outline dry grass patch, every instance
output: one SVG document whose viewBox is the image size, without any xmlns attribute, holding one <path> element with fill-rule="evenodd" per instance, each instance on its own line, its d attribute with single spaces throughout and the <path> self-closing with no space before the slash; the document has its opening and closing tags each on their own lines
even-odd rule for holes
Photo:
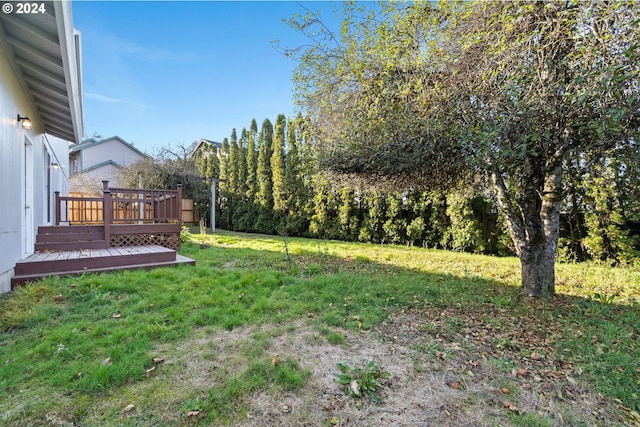
<svg viewBox="0 0 640 427">
<path fill-rule="evenodd" d="M 106 407 L 122 410 L 129 402 L 137 406 L 135 410 L 119 415 L 124 425 L 211 425 L 258 426 L 378 426 L 401 425 L 405 426 L 560 425 L 604 425 L 622 423 L 614 406 L 573 379 L 546 377 L 537 383 L 531 370 L 526 376 L 517 376 L 483 353 L 484 349 L 471 342 L 456 344 L 447 340 L 442 341 L 443 352 L 426 353 L 414 344 L 426 342 L 438 334 L 435 330 L 430 333 L 421 328 L 429 314 L 413 312 L 393 315 L 375 331 L 360 332 L 333 328 L 331 332 L 344 336 L 343 344 L 335 345 L 328 342 L 326 328 L 318 328 L 311 320 L 305 319 L 286 325 L 247 326 L 228 331 L 206 328 L 197 331 L 191 340 L 159 347 L 155 353 L 166 359 L 153 373 L 151 380 L 131 385 L 106 401 Z M 278 364 L 287 359 L 294 359 L 302 370 L 310 373 L 303 386 L 291 391 L 273 385 L 238 395 L 228 408 L 229 412 L 216 415 L 207 411 L 211 391 L 229 386 L 228 379 L 239 375 L 255 359 L 273 359 L 275 355 Z M 339 362 L 360 366 L 372 359 L 390 375 L 379 394 L 383 402 L 379 404 L 349 396 L 336 381 Z M 122 396 L 147 396 L 155 394 L 159 397 L 157 402 L 130 402 Z M 561 390 L 573 390 L 576 400 L 558 397 Z M 99 410 L 94 421 L 105 419 Z"/>
</svg>

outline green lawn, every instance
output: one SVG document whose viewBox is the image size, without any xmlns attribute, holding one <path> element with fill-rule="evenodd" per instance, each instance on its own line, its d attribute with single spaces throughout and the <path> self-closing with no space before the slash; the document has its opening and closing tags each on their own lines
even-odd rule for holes
<svg viewBox="0 0 640 427">
<path fill-rule="evenodd" d="M 195 235 L 180 253 L 197 260 L 196 266 L 50 279 L 20 288 L 0 299 L 0 425 L 233 425 L 246 419 L 250 404 L 247 397 L 262 393 L 301 393 L 314 374 L 292 355 L 279 354 L 277 364 L 268 349 L 275 338 L 292 331 L 297 322 L 310 323 L 331 346 L 345 346 L 343 329 L 380 338 L 392 317 L 414 314 L 421 322 L 410 346 L 415 352 L 415 372 L 438 368 L 436 362 L 463 350 L 450 350 L 456 341 L 467 354 L 476 353 L 507 373 L 522 365 L 532 372 L 530 387 L 548 381 L 549 372 L 565 372 L 563 380 L 582 382 L 618 410 L 616 421 L 632 425 L 640 409 L 640 271 L 591 264 L 557 265 L 557 297 L 535 301 L 519 293 L 519 264 L 517 260 L 425 249 L 255 235 L 220 232 L 214 235 Z M 249 326 L 257 328 L 248 340 L 233 343 L 233 351 L 224 353 L 198 340 L 208 333 L 227 332 Z M 197 356 L 210 383 L 178 388 L 181 362 Z M 515 425 L 551 425 L 543 407 L 536 413 L 505 410 L 504 420 Z M 525 384 L 515 375 L 504 384 Z M 328 414 L 325 425 L 336 425 Z M 556 399 L 569 401 L 566 392 Z"/>
</svg>

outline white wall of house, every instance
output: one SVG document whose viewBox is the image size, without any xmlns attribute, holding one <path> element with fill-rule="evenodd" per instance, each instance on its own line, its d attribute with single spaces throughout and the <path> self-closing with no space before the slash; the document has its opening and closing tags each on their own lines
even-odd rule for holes
<svg viewBox="0 0 640 427">
<path fill-rule="evenodd" d="M 111 160 L 121 166 L 125 167 L 138 161 L 142 160 L 144 156 L 129 147 L 118 139 L 110 139 L 86 149 L 82 150 L 82 165 L 83 169 L 87 169 L 98 164 L 102 163 L 106 160 Z"/>
<path fill-rule="evenodd" d="M 22 88 L 8 59 L 7 53 L 0 43 L 0 158 L 2 163 L 0 169 L 0 248 L 2 252 L 0 259 L 0 292 L 10 291 L 10 280 L 16 262 L 33 253 L 36 230 L 39 225 L 51 223 L 52 219 L 53 195 L 55 191 L 60 191 L 64 194 L 68 189 L 68 143 L 58 138 L 44 134 L 42 124 L 33 119 L 33 129 L 24 130 L 16 118 L 18 114 L 32 118 L 38 117 Z"/>
<path fill-rule="evenodd" d="M 72 152 L 71 157 L 75 163 L 72 167 L 71 186 L 71 192 L 94 193 L 101 193 L 103 180 L 108 180 L 110 187 L 119 187 L 123 186 L 118 181 L 119 168 L 132 165 L 144 159 L 145 155 L 118 137 L 111 137 L 100 140 L 90 139 L 74 147 L 77 151 Z"/>
</svg>

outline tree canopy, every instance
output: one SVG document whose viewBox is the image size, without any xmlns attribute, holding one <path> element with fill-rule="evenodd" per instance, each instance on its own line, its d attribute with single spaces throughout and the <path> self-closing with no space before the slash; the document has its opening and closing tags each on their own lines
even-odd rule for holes
<svg viewBox="0 0 640 427">
<path fill-rule="evenodd" d="M 310 119 L 322 167 L 340 174 L 349 174 L 372 181 L 390 183 L 397 187 L 418 186 L 445 188 L 464 182 L 485 186 L 494 191 L 522 266 L 522 285 L 527 294 L 538 296 L 554 293 L 554 265 L 557 248 L 561 202 L 568 160 L 574 160 L 582 172 L 589 158 L 602 159 L 608 151 L 628 149 L 637 137 L 640 120 L 640 63 L 638 7 L 635 2 L 446 2 L 382 3 L 373 6 L 356 3 L 345 4 L 341 33 L 331 32 L 314 12 L 292 18 L 289 24 L 311 38 L 310 46 L 289 54 L 298 54 L 299 64 L 295 75 L 296 97 Z"/>
</svg>

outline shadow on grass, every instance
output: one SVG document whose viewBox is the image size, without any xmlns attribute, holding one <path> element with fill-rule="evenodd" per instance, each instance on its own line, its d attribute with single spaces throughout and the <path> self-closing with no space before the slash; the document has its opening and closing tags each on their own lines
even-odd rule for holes
<svg viewBox="0 0 640 427">
<path fill-rule="evenodd" d="M 209 241 L 185 245 L 181 253 L 197 260 L 196 266 L 50 279 L 20 289 L 0 300 L 0 396 L 7 399 L 19 390 L 44 385 L 63 391 L 67 389 L 89 394 L 108 391 L 132 381 L 145 380 L 145 372 L 152 367 L 150 352 L 161 343 L 187 339 L 196 328 L 207 327 L 230 329 L 249 324 L 288 322 L 297 318 L 311 318 L 326 326 L 368 331 L 383 330 L 387 321 L 400 314 L 409 321 L 415 321 L 418 333 L 453 342 L 466 340 L 491 357 L 547 363 L 556 370 L 586 376 L 602 394 L 618 399 L 628 407 L 639 411 L 640 358 L 638 305 L 621 305 L 606 301 L 559 295 L 538 301 L 522 295 L 519 288 L 504 284 L 512 280 L 513 262 L 496 260 L 505 271 L 503 280 L 488 279 L 470 264 L 490 260 L 421 250 L 294 239 L 285 240 L 276 237 L 225 233 Z M 442 270 L 450 264 L 451 273 L 420 270 L 411 263 L 442 256 Z M 347 247 L 343 257 L 334 253 L 338 244 Z M 400 262 L 393 257 L 408 256 Z"/>
<path fill-rule="evenodd" d="M 285 240 L 272 236 L 258 236 L 259 241 L 272 244 L 273 250 L 241 249 L 240 261 L 234 268 L 258 269 L 263 268 L 280 270 L 287 278 L 296 278 L 286 288 L 285 299 L 296 302 L 291 312 L 301 316 L 306 310 L 328 325 L 352 328 L 375 328 L 392 313 L 412 312 L 423 321 L 430 316 L 436 324 L 432 332 L 427 325 L 422 332 L 454 341 L 477 335 L 490 335 L 488 340 L 476 340 L 479 346 L 498 348 L 500 355 L 515 359 L 530 358 L 533 353 L 543 358 L 558 371 L 564 369 L 567 375 L 585 375 L 601 393 L 622 401 L 627 408 L 640 410 L 638 396 L 640 388 L 640 306 L 636 301 L 629 304 L 617 304 L 614 290 L 582 297 L 560 294 L 544 299 L 534 299 L 524 295 L 518 287 L 505 284 L 515 282 L 509 274 L 497 274 L 506 280 L 493 280 L 482 275 L 495 276 L 494 272 L 473 273 L 476 269 L 463 265 L 474 260 L 473 255 L 457 254 L 463 262 L 444 258 L 459 270 L 448 273 L 423 271 L 418 268 L 395 266 L 393 258 L 378 257 L 382 262 L 369 256 L 347 251 L 342 257 L 331 254 L 333 245 L 351 246 L 347 243 L 288 239 L 288 248 L 284 250 Z M 224 257 L 225 247 L 228 243 L 253 238 L 250 234 L 234 233 L 220 236 L 220 246 L 210 247 L 210 251 Z M 415 256 L 437 257 L 437 253 L 395 246 L 395 251 Z M 514 260 L 484 257 L 476 258 L 507 265 L 506 270 L 513 269 Z M 390 249 L 376 245 L 359 245 L 369 248 L 374 247 L 383 253 Z M 196 250 L 189 255 L 200 258 Z"/>
</svg>

